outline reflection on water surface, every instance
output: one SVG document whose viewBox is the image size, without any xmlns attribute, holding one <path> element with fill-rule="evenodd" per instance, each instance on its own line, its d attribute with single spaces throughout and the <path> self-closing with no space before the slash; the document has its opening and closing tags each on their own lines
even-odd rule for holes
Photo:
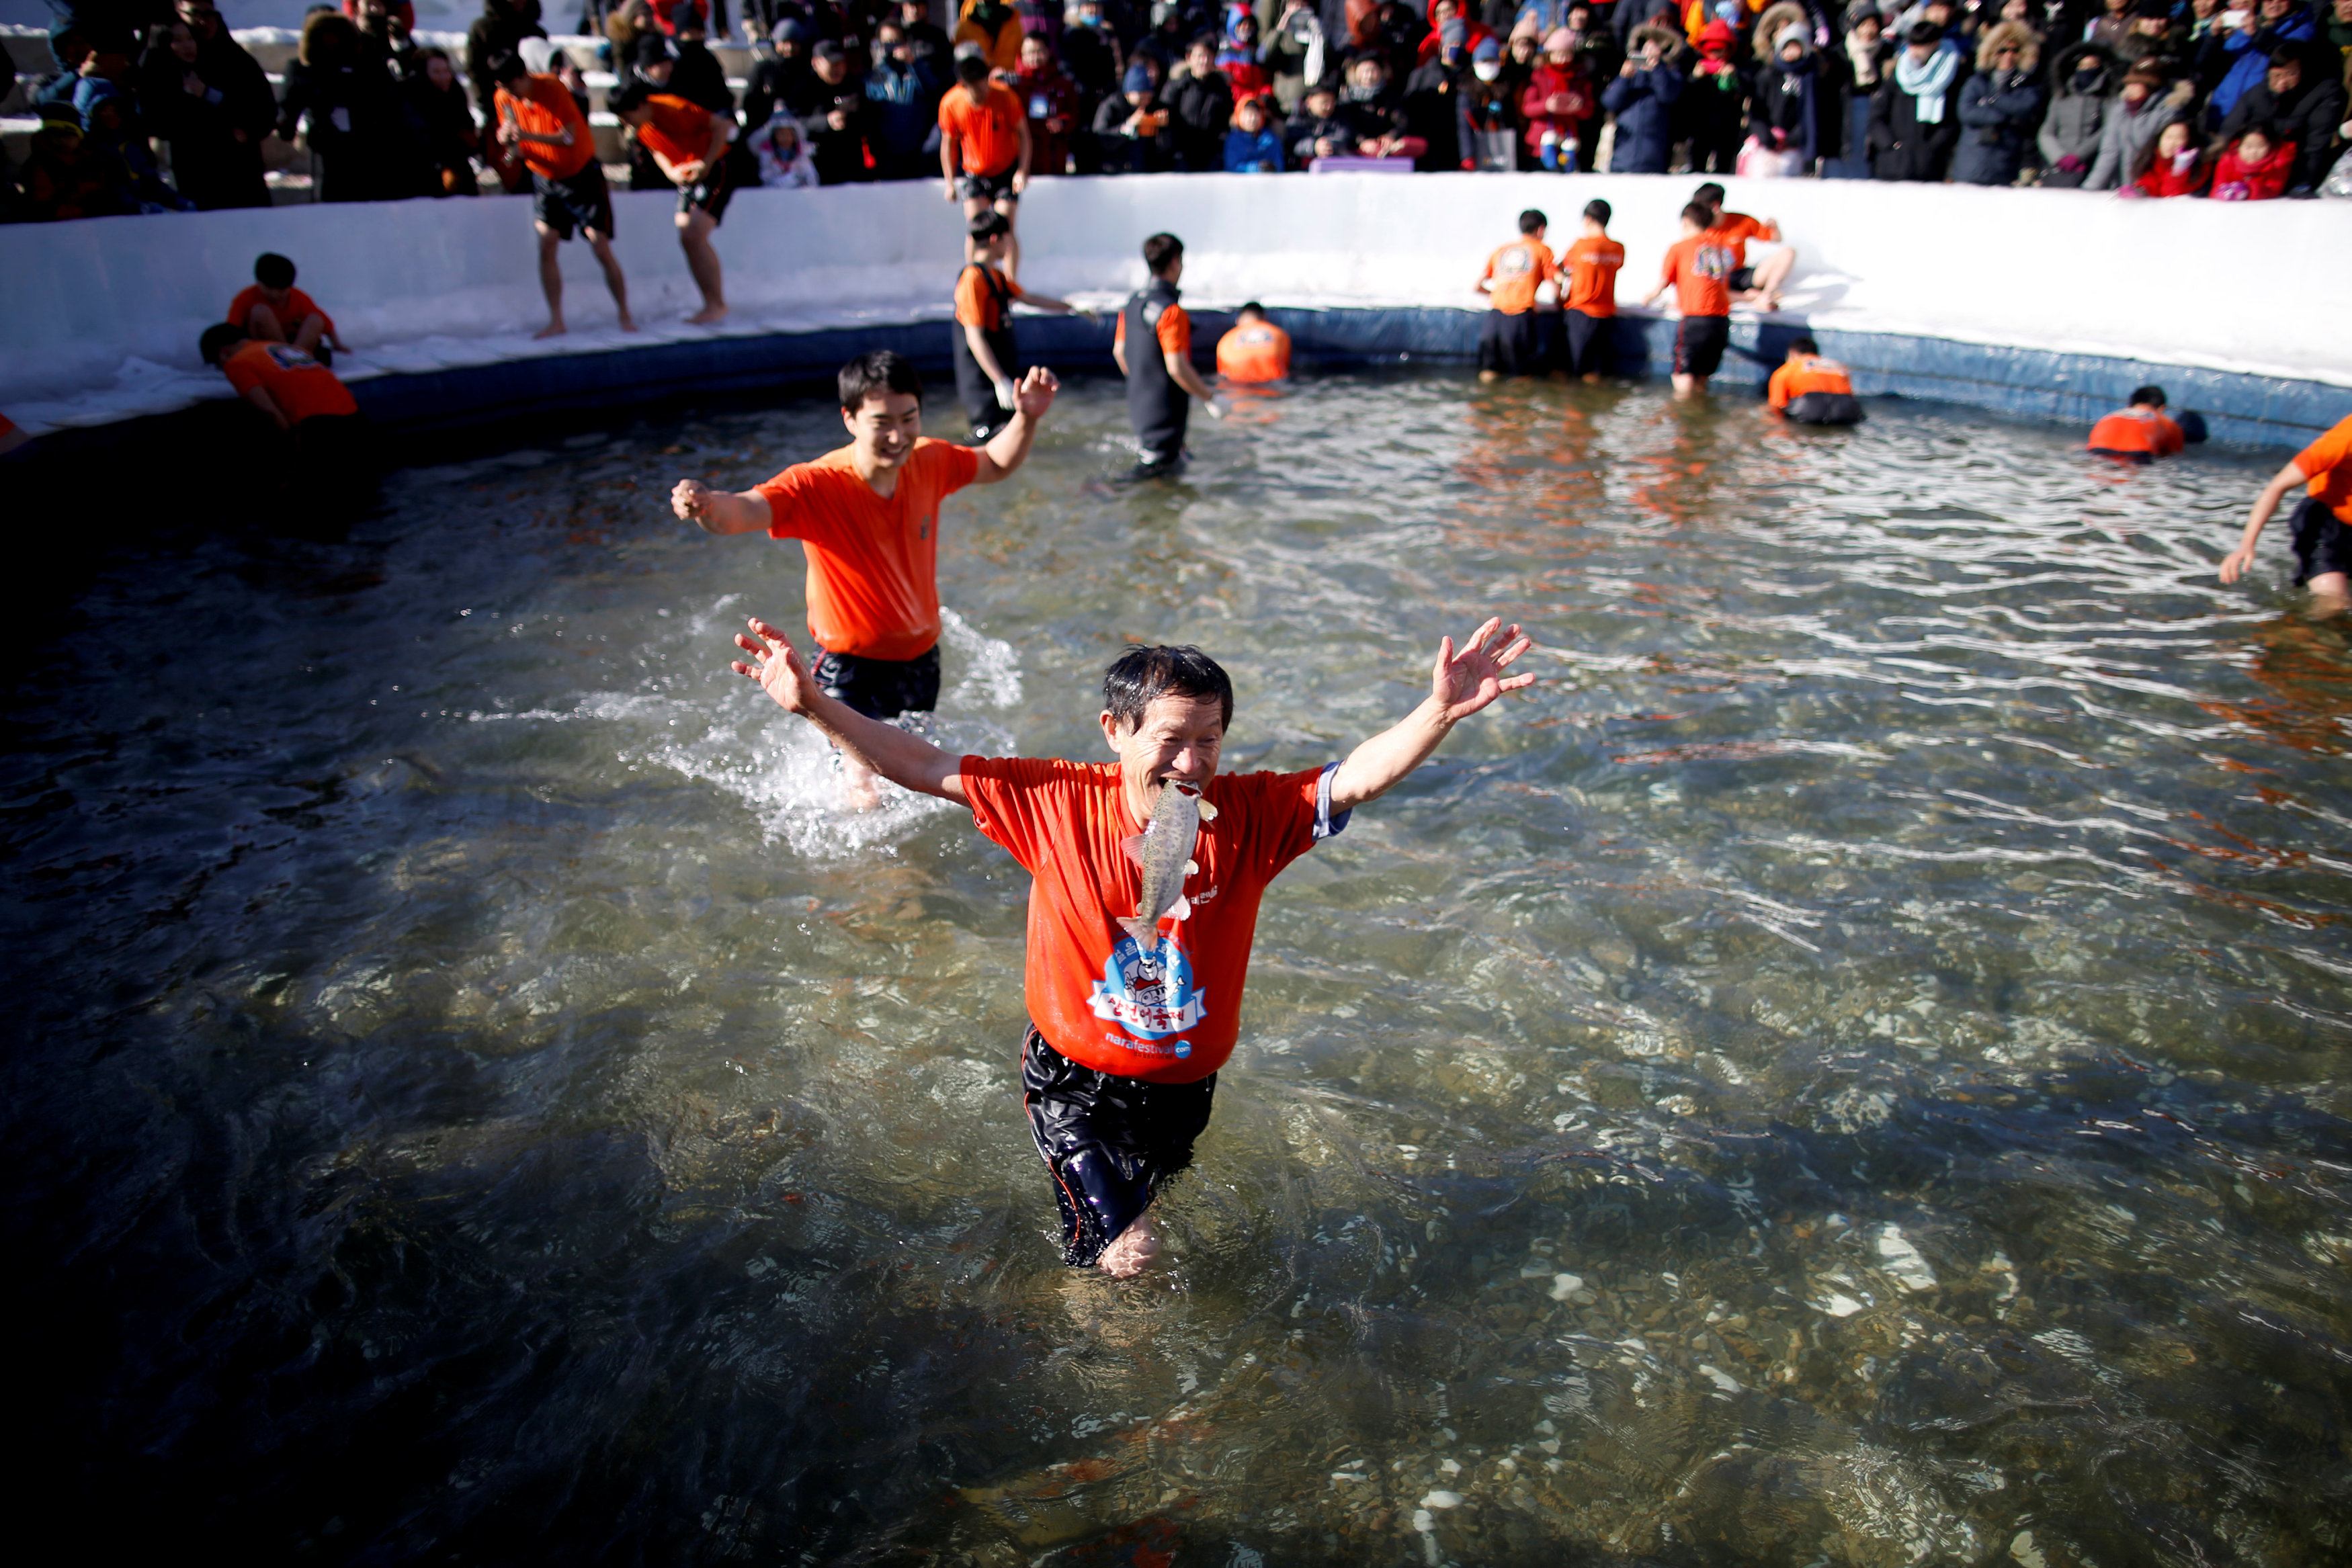
<svg viewBox="0 0 2352 1568">
<path fill-rule="evenodd" d="M 388 516 L 337 546 L 247 537 L 121 555 L 10 712 L 8 1180 L 17 1257 L 32 1262 L 45 1469 L 108 1531 L 243 1540 L 257 1558 L 323 1562 L 2317 1563 L 2347 1549 L 2347 1164 L 2352 655 L 2283 588 L 2283 544 L 2252 593 L 2211 579 L 2265 460 L 2206 453 L 2147 472 L 2095 465 L 2056 433 L 1890 403 L 1854 435 L 1768 431 L 1744 408 L 1675 409 L 1656 393 L 1339 378 L 1202 432 L 1187 484 L 1120 485 L 1117 388 L 1080 383 L 1024 476 L 950 506 L 947 744 L 1093 757 L 1094 678 L 1126 637 L 1202 643 L 1236 674 L 1238 767 L 1302 768 L 1336 756 L 1414 701 L 1434 641 L 1489 607 L 1529 623 L 1544 680 L 1287 874 L 1268 899 L 1243 1039 L 1197 1169 L 1171 1203 L 1177 1265 L 1142 1289 L 1065 1273 L 1014 1098 L 1024 879 L 952 810 L 910 800 L 846 821 L 818 748 L 723 666 L 744 613 L 797 623 L 798 551 L 693 535 L 659 507 L 680 472 L 745 484 L 838 439 L 829 409 L 710 418 L 402 476 Z"/>
</svg>

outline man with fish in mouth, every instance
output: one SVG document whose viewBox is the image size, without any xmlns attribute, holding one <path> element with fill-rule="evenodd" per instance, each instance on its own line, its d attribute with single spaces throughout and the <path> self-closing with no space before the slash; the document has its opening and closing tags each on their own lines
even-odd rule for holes
<svg viewBox="0 0 2352 1568">
<path fill-rule="evenodd" d="M 1457 724 L 1535 677 L 1506 674 L 1531 642 L 1491 618 L 1459 648 L 1444 638 L 1431 673 L 1430 695 L 1398 725 L 1361 744 L 1344 760 L 1298 773 L 1219 774 L 1221 746 L 1233 719 L 1233 686 L 1224 670 L 1192 646 L 1136 647 L 1106 671 L 1100 727 L 1116 763 L 950 756 L 827 695 L 779 630 L 756 617 L 735 641 L 752 659 L 731 666 L 819 729 L 850 758 L 903 788 L 965 805 L 981 832 L 1008 850 L 1033 877 L 1027 923 L 1023 1091 L 1034 1140 L 1055 1181 L 1067 1262 L 1127 1279 L 1151 1265 L 1160 1249 L 1147 1211 L 1159 1190 L 1186 1166 L 1209 1117 L 1216 1073 L 1233 1051 L 1256 918 L 1265 886 L 1281 870 L 1422 765 Z"/>
</svg>

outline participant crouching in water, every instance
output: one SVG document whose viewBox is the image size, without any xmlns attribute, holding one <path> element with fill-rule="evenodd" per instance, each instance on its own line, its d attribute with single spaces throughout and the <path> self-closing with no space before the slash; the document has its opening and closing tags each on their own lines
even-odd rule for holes
<svg viewBox="0 0 2352 1568">
<path fill-rule="evenodd" d="M 735 641 L 752 659 L 730 667 L 758 681 L 776 702 L 815 725 L 848 755 L 904 788 L 954 801 L 1031 873 L 1024 989 L 1030 1022 L 1022 1048 L 1026 1116 L 1062 1216 L 1065 1261 L 1125 1278 L 1141 1271 L 1160 1251 L 1148 1209 L 1161 1188 L 1189 1164 L 1194 1141 L 1208 1123 L 1216 1074 L 1234 1051 L 1257 913 L 1266 886 L 1281 870 L 1414 770 L 1460 722 L 1534 677 L 1505 674 L 1529 642 L 1490 619 L 1457 651 L 1449 637 L 1438 648 L 1427 698 L 1399 725 L 1360 745 L 1343 761 L 1292 774 L 1220 775 L 1221 748 L 1234 715 L 1228 674 L 1195 647 L 1134 648 L 1108 669 L 1098 724 L 1117 764 L 950 755 L 831 698 L 810 675 L 782 632 L 757 618 Z"/>
<path fill-rule="evenodd" d="M 984 444 L 1012 418 L 1018 380 L 1024 369 L 1013 330 L 1011 306 L 1015 299 L 1053 313 L 1071 314 L 1077 308 L 1058 298 L 1024 290 L 1002 269 L 1012 230 L 1004 214 L 990 210 L 971 220 L 969 227 L 972 258 L 960 275 L 955 292 L 951 350 L 959 394 L 968 416 L 973 443 Z"/>
<path fill-rule="evenodd" d="M 1139 452 L 1138 474 L 1150 476 L 1173 472 L 1182 459 L 1191 399 L 1198 399 L 1211 417 L 1222 419 L 1223 412 L 1190 361 L 1192 331 L 1190 317 L 1179 302 L 1184 246 L 1176 236 L 1162 232 L 1147 238 L 1141 250 L 1151 281 L 1126 302 L 1117 321 L 1113 355 L 1126 381 L 1129 410 Z"/>
<path fill-rule="evenodd" d="M 1769 407 L 1793 423 L 1821 425 L 1853 425 L 1866 417 L 1853 392 L 1846 366 L 1821 355 L 1818 343 L 1809 336 L 1800 336 L 1790 340 L 1783 364 L 1773 371 L 1767 389 Z"/>
<path fill-rule="evenodd" d="M 687 319 L 689 324 L 712 324 L 730 313 L 723 294 L 723 270 L 711 239 L 738 185 L 757 183 L 756 169 L 747 150 L 733 142 L 734 122 L 681 97 L 664 92 L 677 64 L 665 37 L 655 32 L 640 39 L 635 75 L 611 100 L 612 111 L 628 126 L 679 193 L 676 223 L 688 266 L 702 297 L 702 309 Z"/>
<path fill-rule="evenodd" d="M 2184 431 L 2166 412 L 2168 401 L 2162 387 L 2151 384 L 2135 389 L 2126 408 L 2104 416 L 2095 424 L 2086 440 L 2087 451 L 2134 464 L 2146 464 L 2183 451 L 2187 443 Z"/>
<path fill-rule="evenodd" d="M 2239 545 L 2220 565 L 2220 580 L 2233 584 L 2252 565 L 2261 534 L 2286 494 L 2299 485 L 2307 490 L 2291 517 L 2291 540 L 2298 569 L 2294 580 L 2331 612 L 2343 611 L 2352 591 L 2352 415 L 2348 415 L 2311 444 L 2273 476 L 2253 503 Z"/>
</svg>

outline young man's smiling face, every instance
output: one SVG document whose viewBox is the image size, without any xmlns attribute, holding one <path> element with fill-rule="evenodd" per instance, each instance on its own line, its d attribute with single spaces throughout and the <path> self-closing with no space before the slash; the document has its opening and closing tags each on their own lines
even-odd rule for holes
<svg viewBox="0 0 2352 1568">
<path fill-rule="evenodd" d="M 868 393 L 856 410 L 843 409 L 843 420 L 859 454 L 871 466 L 887 469 L 898 467 L 912 452 L 921 434 L 920 399 L 911 392 L 881 392 Z"/>
</svg>

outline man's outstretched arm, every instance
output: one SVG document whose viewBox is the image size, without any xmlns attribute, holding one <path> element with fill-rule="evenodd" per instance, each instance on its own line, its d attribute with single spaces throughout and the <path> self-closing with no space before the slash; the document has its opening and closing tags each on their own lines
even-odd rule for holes
<svg viewBox="0 0 2352 1568">
<path fill-rule="evenodd" d="M 771 525 L 773 512 L 769 499 L 759 492 L 730 493 L 713 490 L 698 480 L 680 480 L 674 487 L 671 497 L 675 514 L 682 519 L 694 521 L 709 534 L 727 536 L 766 530 Z"/>
<path fill-rule="evenodd" d="M 1332 780 L 1331 801 L 1335 813 L 1378 799 L 1424 762 L 1459 721 L 1485 709 L 1504 693 L 1533 684 L 1534 674 L 1505 675 L 1504 671 L 1533 644 L 1516 624 L 1504 628 L 1498 619 L 1489 618 L 1457 652 L 1451 636 L 1443 639 L 1432 673 L 1431 695 L 1400 724 L 1360 745 L 1340 766 Z"/>
<path fill-rule="evenodd" d="M 871 771 L 908 789 L 969 804 L 961 776 L 960 760 L 904 730 L 861 715 L 824 693 L 802 664 L 785 634 L 755 617 L 749 622 L 751 634 L 737 634 L 735 643 L 752 656 L 753 663 L 733 662 L 731 669 L 756 681 L 781 706 L 810 721 L 847 755 Z"/>
</svg>

